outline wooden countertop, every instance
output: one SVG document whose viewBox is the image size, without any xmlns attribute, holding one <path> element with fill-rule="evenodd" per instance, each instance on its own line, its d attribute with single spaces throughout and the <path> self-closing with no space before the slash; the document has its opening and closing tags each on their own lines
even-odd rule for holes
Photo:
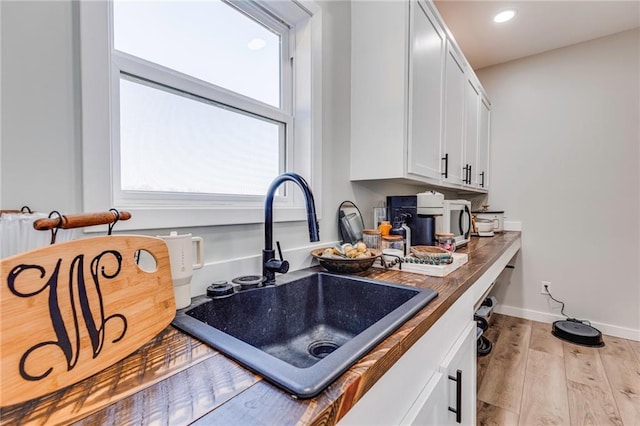
<svg viewBox="0 0 640 426">
<path fill-rule="evenodd" d="M 358 275 L 410 285 L 435 289 L 440 294 L 389 337 L 383 341 L 315 398 L 306 400 L 295 399 L 212 348 L 170 326 L 132 355 L 80 383 L 26 403 L 2 408 L 0 416 L 0 424 L 33 424 L 46 425 L 75 423 L 80 425 L 113 424 L 229 425 L 234 424 L 294 424 L 331 425 L 336 423 L 376 382 L 502 254 L 520 239 L 520 232 L 506 232 L 491 238 L 473 238 L 467 247 L 458 251 L 469 253 L 469 262 L 443 279 L 405 272 L 383 270 L 374 268 Z"/>
</svg>

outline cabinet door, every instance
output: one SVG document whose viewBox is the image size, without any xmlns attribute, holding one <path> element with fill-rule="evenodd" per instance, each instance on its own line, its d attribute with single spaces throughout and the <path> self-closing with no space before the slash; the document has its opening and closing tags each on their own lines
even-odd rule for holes
<svg viewBox="0 0 640 426">
<path fill-rule="evenodd" d="M 464 331 L 443 362 L 440 372 L 448 378 L 448 406 L 446 407 L 448 419 L 447 424 L 451 424 L 476 425 L 476 353 L 477 349 L 476 336 L 476 323 L 472 320 L 467 326 Z M 460 422 L 457 421 L 457 414 L 449 410 L 449 407 L 454 410 L 459 411 Z"/>
<path fill-rule="evenodd" d="M 490 132 L 490 108 L 488 100 L 482 96 L 481 97 L 479 105 L 480 109 L 479 113 L 478 134 L 478 165 L 477 182 L 479 188 L 488 189 L 489 185 L 489 154 Z"/>
<path fill-rule="evenodd" d="M 404 177 L 406 173 L 408 102 L 405 96 L 409 79 L 408 59 L 409 5 L 404 2 L 377 1 L 373 2 L 356 1 L 351 3 L 351 141 L 350 172 L 352 180 L 386 179 Z M 375 161 L 379 156 L 384 156 L 384 161 Z"/>
<path fill-rule="evenodd" d="M 448 386 L 448 379 L 443 373 L 437 372 L 425 387 L 407 414 L 400 423 L 400 426 L 411 425 L 445 425 L 449 421 L 447 413 L 448 395 L 447 396 Z"/>
<path fill-rule="evenodd" d="M 463 182 L 468 185 L 476 187 L 477 181 L 476 177 L 477 159 L 478 129 L 479 92 L 474 81 L 467 79 L 467 83 L 465 89 L 465 152 L 464 157 L 465 161 L 463 173 Z"/>
<path fill-rule="evenodd" d="M 463 154 L 464 134 L 465 88 L 466 80 L 463 62 L 460 56 L 452 48 L 450 44 L 448 44 L 445 66 L 444 116 L 443 151 L 444 162 L 443 179 L 447 182 L 458 184 L 462 183 L 463 179 Z"/>
<path fill-rule="evenodd" d="M 443 69 L 445 46 L 445 34 L 426 6 L 421 1 L 410 3 L 410 47 L 409 58 L 410 62 L 409 97 L 409 123 L 407 172 L 413 174 L 440 180 L 440 154 L 441 134 Z"/>
</svg>

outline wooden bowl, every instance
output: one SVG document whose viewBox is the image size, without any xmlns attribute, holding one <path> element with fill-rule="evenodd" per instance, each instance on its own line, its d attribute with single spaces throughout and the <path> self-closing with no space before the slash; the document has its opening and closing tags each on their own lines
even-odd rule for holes
<svg viewBox="0 0 640 426">
<path fill-rule="evenodd" d="M 325 256 L 323 255 L 325 248 L 311 250 L 311 255 L 318 260 L 321 266 L 331 272 L 344 273 L 355 273 L 362 272 L 370 268 L 376 260 L 381 254 L 380 250 L 372 249 L 367 250 L 371 252 L 371 256 L 363 258 L 346 258 L 335 256 Z"/>
<path fill-rule="evenodd" d="M 441 260 L 451 258 L 452 256 L 451 252 L 439 247 L 435 246 L 424 246 L 411 246 L 410 249 L 414 257 L 422 259 L 439 259 Z"/>
</svg>

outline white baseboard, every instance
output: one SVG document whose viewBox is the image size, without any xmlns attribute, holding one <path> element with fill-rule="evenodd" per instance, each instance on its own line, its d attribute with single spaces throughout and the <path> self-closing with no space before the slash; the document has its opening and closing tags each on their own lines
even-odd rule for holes
<svg viewBox="0 0 640 426">
<path fill-rule="evenodd" d="M 565 317 L 558 315 L 504 305 L 498 304 L 495 309 L 497 313 L 521 318 L 546 323 L 552 323 L 555 321 L 565 319 Z M 636 341 L 640 341 L 640 330 L 634 329 L 598 322 L 591 322 L 591 325 L 599 330 L 605 335 L 623 338 Z"/>
</svg>

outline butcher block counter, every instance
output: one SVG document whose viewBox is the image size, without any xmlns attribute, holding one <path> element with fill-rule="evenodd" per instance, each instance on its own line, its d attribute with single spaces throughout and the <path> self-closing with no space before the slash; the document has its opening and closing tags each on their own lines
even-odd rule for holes
<svg viewBox="0 0 640 426">
<path fill-rule="evenodd" d="M 136 424 L 202 425 L 297 424 L 330 425 L 337 423 L 349 410 L 419 338 L 423 336 L 457 299 L 486 274 L 495 272 L 499 260 L 504 263 L 505 256 L 516 252 L 520 245 L 520 232 L 505 232 L 490 238 L 473 238 L 466 248 L 458 250 L 468 254 L 468 263 L 444 278 L 373 268 L 359 275 L 381 280 L 434 289 L 440 294 L 395 332 L 384 340 L 315 398 L 306 400 L 295 399 L 212 348 L 170 326 L 133 354 L 99 373 L 74 385 L 26 403 L 1 408 L 0 424 L 31 424 L 48 425 L 73 423 L 83 425 L 110 424 L 115 425 Z"/>
</svg>

